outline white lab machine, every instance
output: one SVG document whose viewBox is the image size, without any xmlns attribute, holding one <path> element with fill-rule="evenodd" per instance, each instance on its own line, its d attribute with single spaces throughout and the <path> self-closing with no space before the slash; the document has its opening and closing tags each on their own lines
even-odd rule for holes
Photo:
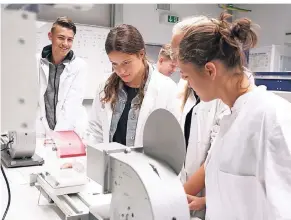
<svg viewBox="0 0 291 220">
<path fill-rule="evenodd" d="M 144 129 L 143 142 L 143 147 L 130 148 L 116 143 L 105 143 L 96 145 L 88 146 L 87 169 L 88 176 L 102 186 L 102 190 L 104 194 L 112 193 L 111 203 L 107 207 L 103 205 L 104 210 L 111 211 L 107 214 L 102 212 L 103 218 L 118 219 L 138 219 L 142 220 L 165 219 L 177 220 L 180 219 L 190 219 L 190 216 L 186 196 L 182 185 L 178 176 L 182 168 L 185 157 L 185 144 L 183 134 L 179 124 L 175 117 L 169 111 L 162 109 L 158 109 L 149 116 Z M 90 206 L 90 213 L 96 217 L 101 216 L 99 206 Z"/>
<path fill-rule="evenodd" d="M 178 176 L 182 168 L 184 162 L 186 151 L 183 133 L 177 120 L 171 113 L 163 109 L 158 109 L 151 113 L 146 122 L 143 135 L 143 146 L 129 147 L 116 143 L 87 144 L 87 176 L 93 181 L 100 184 L 101 188 L 93 199 L 84 193 L 81 185 L 69 186 L 54 185 L 58 180 L 56 177 L 46 173 L 35 174 L 31 175 L 31 185 L 35 185 L 39 187 L 44 196 L 54 201 L 63 212 L 68 219 L 74 219 L 78 217 L 80 220 L 91 219 L 105 220 L 106 219 L 129 219 L 150 220 L 159 219 L 186 220 L 190 219 L 190 215 L 186 196 L 184 189 Z"/>
<path fill-rule="evenodd" d="M 8 142 L 1 145 L 1 160 L 6 167 L 17 167 L 38 165 L 42 165 L 44 162 L 42 158 L 35 154 L 36 139 L 35 134 L 35 123 L 38 93 L 36 64 L 36 60 L 34 55 L 36 46 L 35 41 L 31 33 L 35 33 L 36 29 L 35 21 L 36 17 L 34 13 L 26 12 L 21 12 L 10 10 L 1 10 L 2 14 L 1 25 L 2 32 L 1 47 L 2 52 L 1 61 L 1 134 L 7 132 Z M 15 25 L 16 20 L 18 23 Z"/>
</svg>

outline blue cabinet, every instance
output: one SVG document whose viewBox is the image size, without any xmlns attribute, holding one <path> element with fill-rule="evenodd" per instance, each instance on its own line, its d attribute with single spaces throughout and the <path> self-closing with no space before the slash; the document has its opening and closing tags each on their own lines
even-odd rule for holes
<svg viewBox="0 0 291 220">
<path fill-rule="evenodd" d="M 258 85 L 264 85 L 266 86 L 268 90 L 279 91 L 287 91 L 291 92 L 291 72 L 257 72 L 259 73 L 255 73 L 255 84 Z"/>
</svg>

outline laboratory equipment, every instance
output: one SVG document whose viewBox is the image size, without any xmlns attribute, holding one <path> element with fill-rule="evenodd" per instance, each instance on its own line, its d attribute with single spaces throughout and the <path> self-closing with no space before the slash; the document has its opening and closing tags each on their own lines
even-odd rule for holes
<svg viewBox="0 0 291 220">
<path fill-rule="evenodd" d="M 53 200 L 66 216 L 77 217 L 81 219 L 170 219 L 190 219 L 190 216 L 186 196 L 182 185 L 178 176 L 182 168 L 185 158 L 186 150 L 183 134 L 179 124 L 175 117 L 169 111 L 162 109 L 158 109 L 151 113 L 145 125 L 143 136 L 143 146 L 127 147 L 117 143 L 88 144 L 87 149 L 87 174 L 90 179 L 101 185 L 102 189 L 100 189 L 94 199 L 88 200 L 88 196 L 82 192 L 83 189 L 76 186 L 71 186 L 59 187 L 57 191 L 51 184 L 57 179 L 50 180 L 50 174 L 33 174 L 31 177 L 31 184 L 40 187 L 42 193 L 48 198 Z"/>
<path fill-rule="evenodd" d="M 35 51 L 35 40 L 31 33 L 36 33 L 35 18 L 35 14 L 30 12 L 23 12 L 11 10 L 5 10 L 1 9 L 2 17 L 1 21 L 2 35 L 1 43 L 2 47 L 2 54 L 7 54 L 1 57 L 1 100 L 2 104 L 1 111 L 1 133 L 8 132 L 9 142 L 3 145 L 3 149 L 1 149 L 1 160 L 6 167 L 16 167 L 42 165 L 44 162 L 42 158 L 35 154 L 35 122 L 37 103 L 37 93 L 38 95 L 37 81 L 36 60 L 34 55 Z M 14 53 L 22 59 L 12 59 Z M 15 20 L 18 20 L 18 25 L 15 25 Z"/>
</svg>

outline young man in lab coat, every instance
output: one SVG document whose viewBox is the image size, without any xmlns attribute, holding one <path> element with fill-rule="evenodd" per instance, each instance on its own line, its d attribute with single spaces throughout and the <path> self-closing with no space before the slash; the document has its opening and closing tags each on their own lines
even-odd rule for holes
<svg viewBox="0 0 291 220">
<path fill-rule="evenodd" d="M 171 46 L 170 44 L 166 44 L 164 45 L 163 45 L 159 53 L 158 60 L 156 66 L 158 71 L 164 75 L 169 77 L 175 72 L 176 66 L 172 60 L 170 54 L 171 56 Z"/>
<path fill-rule="evenodd" d="M 44 47 L 41 53 L 37 57 L 38 71 L 38 75 L 40 87 L 40 93 L 36 126 L 37 135 L 43 136 L 49 134 L 50 131 L 73 130 L 77 130 L 77 125 L 85 114 L 82 104 L 85 88 L 85 82 L 87 71 L 87 64 L 80 58 L 75 56 L 72 47 L 76 31 L 76 26 L 71 20 L 65 17 L 59 17 L 53 24 L 50 32 L 48 33 L 48 37 L 52 44 Z"/>
</svg>

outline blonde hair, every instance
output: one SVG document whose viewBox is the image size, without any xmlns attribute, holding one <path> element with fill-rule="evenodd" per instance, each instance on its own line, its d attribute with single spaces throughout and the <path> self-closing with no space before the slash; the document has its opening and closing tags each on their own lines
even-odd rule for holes
<svg viewBox="0 0 291 220">
<path fill-rule="evenodd" d="M 192 27 L 199 24 L 208 22 L 209 20 L 210 19 L 205 16 L 195 16 L 191 17 L 188 17 L 186 18 L 174 25 L 172 32 L 174 35 L 180 34 L 184 34 Z M 189 86 L 188 81 L 185 85 L 183 92 L 180 94 L 180 98 L 182 98 L 183 99 L 181 107 L 181 110 L 183 110 L 187 100 L 191 93 L 191 88 L 189 88 Z"/>
<path fill-rule="evenodd" d="M 189 84 L 187 81 L 182 88 L 183 89 L 181 93 L 179 91 L 178 96 L 179 97 L 177 98 L 182 99 L 181 105 L 181 109 L 179 110 L 183 111 L 185 105 L 189 96 L 190 96 L 191 92 L 191 87 L 190 89 Z"/>
<path fill-rule="evenodd" d="M 163 45 L 159 53 L 158 58 L 163 57 L 167 59 L 171 60 L 171 55 L 172 49 L 171 51 L 171 46 L 170 44 L 167 44 Z"/>
<path fill-rule="evenodd" d="M 175 24 L 172 30 L 172 32 L 174 35 L 183 33 L 187 33 L 185 32 L 194 25 L 200 24 L 206 22 L 210 21 L 209 20 L 206 16 L 194 16 L 192 17 L 188 17 L 182 20 L 182 21 Z"/>
</svg>

